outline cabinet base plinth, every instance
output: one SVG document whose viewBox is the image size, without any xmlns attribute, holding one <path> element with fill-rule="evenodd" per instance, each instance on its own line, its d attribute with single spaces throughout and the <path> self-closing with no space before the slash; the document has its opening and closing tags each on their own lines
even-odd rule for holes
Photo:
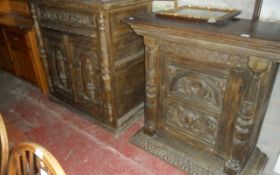
<svg viewBox="0 0 280 175">
<path fill-rule="evenodd" d="M 133 136 L 130 140 L 131 142 L 140 148 L 166 161 L 172 165 L 186 172 L 190 175 L 226 175 L 223 171 L 225 160 L 218 157 L 213 154 L 204 151 L 187 144 L 176 139 L 166 134 L 156 135 L 152 137 L 146 134 L 141 130 Z M 259 148 L 256 148 L 248 161 L 246 166 L 243 170 L 240 175 L 260 175 L 267 161 L 267 156 L 261 152 Z"/>
</svg>

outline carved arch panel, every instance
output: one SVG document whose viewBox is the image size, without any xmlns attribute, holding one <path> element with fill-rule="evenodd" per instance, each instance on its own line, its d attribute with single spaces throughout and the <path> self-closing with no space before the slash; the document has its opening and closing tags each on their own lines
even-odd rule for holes
<svg viewBox="0 0 280 175">
<path fill-rule="evenodd" d="M 49 67 L 50 76 L 52 80 L 53 86 L 53 90 L 57 93 L 61 94 L 61 95 L 73 98 L 74 96 L 74 92 L 72 84 L 71 69 L 71 60 L 68 58 L 67 53 L 67 47 L 64 43 L 64 35 L 62 35 L 53 31 L 47 31 L 43 30 L 44 34 L 44 42 L 46 50 L 47 59 Z"/>
</svg>

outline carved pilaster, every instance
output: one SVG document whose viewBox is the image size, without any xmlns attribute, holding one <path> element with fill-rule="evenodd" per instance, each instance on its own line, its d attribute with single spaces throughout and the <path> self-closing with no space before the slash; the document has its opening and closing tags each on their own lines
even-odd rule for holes
<svg viewBox="0 0 280 175">
<path fill-rule="evenodd" d="M 158 92 L 157 85 L 159 80 L 158 79 L 158 68 L 157 70 L 158 64 L 158 43 L 153 38 L 145 37 L 144 39 L 145 47 L 146 45 L 145 52 L 145 68 L 146 72 L 145 77 L 146 84 L 145 85 L 146 92 L 145 101 L 145 122 L 144 131 L 146 134 L 153 135 L 155 134 L 156 125 L 157 111 L 157 98 Z"/>
<path fill-rule="evenodd" d="M 45 73 L 47 78 L 49 89 L 52 93 L 53 89 L 53 86 L 50 77 L 47 61 L 47 58 L 46 53 L 44 49 L 44 45 L 42 39 L 40 28 L 38 23 L 38 19 L 37 14 L 35 9 L 34 4 L 30 3 L 30 7 L 34 23 L 34 26 L 36 33 L 38 43 L 40 52 L 40 56 L 45 69 Z"/>
<path fill-rule="evenodd" d="M 113 105 L 112 92 L 112 87 L 110 75 L 111 74 L 110 69 L 110 63 L 108 51 L 108 48 L 106 40 L 106 34 L 105 27 L 104 14 L 101 12 L 99 15 L 98 23 L 99 25 L 99 29 L 100 49 L 100 59 L 102 78 L 104 86 L 105 94 L 105 100 L 107 105 L 106 108 L 106 112 L 109 118 L 109 120 L 112 124 L 114 122 L 113 119 L 113 110 L 112 103 Z"/>
<path fill-rule="evenodd" d="M 248 154 L 251 154 L 251 148 L 249 143 L 251 138 L 252 130 L 256 115 L 257 108 L 257 104 L 259 99 L 260 92 L 261 74 L 267 70 L 269 64 L 268 60 L 266 60 L 256 57 L 250 57 L 249 62 L 249 67 L 251 71 L 251 78 L 243 94 L 240 106 L 240 110 L 236 119 L 235 124 L 232 141 L 232 146 L 231 150 L 230 159 L 226 162 L 225 169 L 226 173 L 230 175 L 234 175 L 239 174 L 245 165 L 245 163 L 249 157 Z"/>
</svg>

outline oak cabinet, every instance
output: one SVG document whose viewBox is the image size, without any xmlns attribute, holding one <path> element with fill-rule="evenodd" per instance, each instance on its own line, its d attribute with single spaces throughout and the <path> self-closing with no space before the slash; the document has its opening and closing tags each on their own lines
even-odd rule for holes
<svg viewBox="0 0 280 175">
<path fill-rule="evenodd" d="M 34 11 L 34 19 L 36 19 L 38 26 L 38 35 L 41 41 L 41 49 L 42 57 L 45 61 L 45 66 L 48 71 L 48 82 L 50 89 L 51 95 L 73 106 L 90 115 L 99 122 L 111 130 L 116 132 L 120 131 L 134 121 L 143 108 L 144 94 L 144 49 L 142 37 L 135 35 L 132 29 L 121 20 L 136 14 L 147 13 L 151 11 L 151 0 L 145 0 L 95 1 L 91 2 L 77 1 L 69 3 L 46 0 L 42 1 L 33 0 L 31 4 Z"/>
<path fill-rule="evenodd" d="M 27 0 L 4 0 L 0 2 L 0 66 L 2 69 L 7 71 L 38 86 L 44 94 L 48 94 L 48 89 L 45 76 L 44 69 L 42 65 L 38 50 L 36 37 L 32 18 L 30 14 L 28 2 Z"/>
<path fill-rule="evenodd" d="M 255 175 L 260 174 L 267 160 L 267 156 L 256 146 L 257 141 L 266 110 L 278 67 L 280 39 L 279 35 L 280 25 L 271 23 L 252 23 L 247 20 L 236 19 L 220 25 L 173 20 L 146 15 L 142 15 L 127 20 L 137 34 L 144 36 L 146 55 L 145 59 L 146 63 L 145 124 L 143 129 L 132 137 L 132 143 L 180 168 L 189 174 L 230 175 Z M 248 33 L 249 38 L 241 37 L 242 33 Z"/>
</svg>

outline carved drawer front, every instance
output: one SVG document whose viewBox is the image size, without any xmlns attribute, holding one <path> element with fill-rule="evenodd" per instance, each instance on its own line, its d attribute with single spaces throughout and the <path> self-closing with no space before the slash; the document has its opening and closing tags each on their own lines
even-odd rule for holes
<svg viewBox="0 0 280 175">
<path fill-rule="evenodd" d="M 54 95 L 61 97 L 59 98 L 68 99 L 72 101 L 73 101 L 74 97 L 74 91 L 72 83 L 72 75 L 71 71 L 72 65 L 72 61 L 70 57 L 69 56 L 68 36 L 66 34 L 58 32 L 51 30 L 43 30 L 42 33 L 46 51 L 48 66 L 49 71 L 50 73 L 50 77 L 52 82 L 53 90 Z"/>
<path fill-rule="evenodd" d="M 71 55 L 73 63 L 73 77 L 76 94 L 77 101 L 76 102 L 79 107 L 83 109 L 87 112 L 95 115 L 101 115 L 99 112 L 98 106 L 102 106 L 103 102 L 102 97 L 102 93 L 103 93 L 101 85 L 100 69 L 98 60 L 97 47 L 97 41 L 83 36 L 75 35 L 71 35 L 69 40 L 71 49 Z"/>
<path fill-rule="evenodd" d="M 206 145 L 211 147 L 215 145 L 219 128 L 219 117 L 213 115 L 197 108 L 192 107 L 176 100 L 168 99 L 166 105 L 166 125 L 168 129 L 181 135 L 186 137 L 186 139 Z"/>
<path fill-rule="evenodd" d="M 161 51 L 162 49 L 166 54 L 170 56 L 170 58 L 168 59 L 174 60 L 178 62 L 182 62 L 191 61 L 193 67 L 200 67 L 200 63 L 204 63 L 209 65 L 202 67 L 201 66 L 202 70 L 211 70 L 212 67 L 221 69 L 219 71 L 223 74 L 227 74 L 227 72 L 223 71 L 229 69 L 238 67 L 241 68 L 247 68 L 248 63 L 248 59 L 246 56 L 240 55 L 235 55 L 216 50 L 213 49 L 213 50 L 202 47 L 198 47 L 190 45 L 180 45 L 173 43 L 166 43 L 164 42 L 161 47 Z M 239 53 L 235 53 L 233 54 L 237 54 Z"/>
<path fill-rule="evenodd" d="M 182 100 L 190 103 L 193 105 L 202 107 L 219 113 L 222 109 L 222 104 L 227 82 L 226 77 L 219 77 L 208 72 L 201 72 L 188 66 L 177 65 L 173 63 L 173 64 L 168 65 L 168 95 Z"/>
<path fill-rule="evenodd" d="M 39 8 L 38 13 L 39 11 L 38 19 L 39 17 L 40 26 L 45 28 L 54 29 L 67 32 L 94 37 L 96 37 L 97 22 L 96 15 L 92 13 L 81 11 L 56 7 L 41 5 Z"/>
</svg>

